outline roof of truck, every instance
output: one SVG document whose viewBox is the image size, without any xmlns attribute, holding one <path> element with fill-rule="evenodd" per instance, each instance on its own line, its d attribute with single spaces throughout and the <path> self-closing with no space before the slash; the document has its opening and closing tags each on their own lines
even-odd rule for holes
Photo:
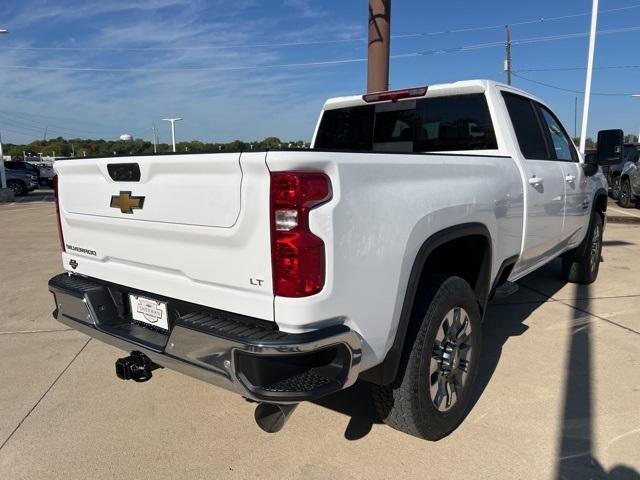
<svg viewBox="0 0 640 480">
<path fill-rule="evenodd" d="M 498 87 L 524 95 L 536 99 L 530 93 L 502 83 L 491 80 L 483 79 L 474 79 L 442 84 L 428 85 L 428 89 L 426 95 L 422 98 L 429 98 L 447 95 L 451 95 L 471 93 L 483 93 L 488 90 Z M 363 105 L 368 105 L 363 99 L 363 94 L 357 95 L 329 98 L 324 105 L 325 110 Z"/>
</svg>

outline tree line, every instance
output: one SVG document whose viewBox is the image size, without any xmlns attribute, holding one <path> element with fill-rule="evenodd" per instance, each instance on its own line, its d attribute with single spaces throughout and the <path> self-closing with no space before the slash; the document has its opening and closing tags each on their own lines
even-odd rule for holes
<svg viewBox="0 0 640 480">
<path fill-rule="evenodd" d="M 3 144 L 4 155 L 9 155 L 13 158 L 21 158 L 25 155 L 29 157 L 44 156 L 69 157 L 129 155 L 154 154 L 154 146 L 152 142 L 137 138 L 127 141 L 120 140 L 88 139 L 66 139 L 59 137 L 48 140 L 37 140 L 27 144 Z M 290 141 L 283 141 L 276 137 L 268 137 L 260 141 L 247 142 L 239 140 L 225 143 L 221 142 L 208 143 L 195 140 L 176 143 L 176 152 L 211 153 L 223 151 L 244 151 L 270 149 L 308 148 L 310 144 L 304 140 Z M 157 145 L 157 153 L 167 153 L 172 151 L 172 144 L 161 143 Z"/>
</svg>

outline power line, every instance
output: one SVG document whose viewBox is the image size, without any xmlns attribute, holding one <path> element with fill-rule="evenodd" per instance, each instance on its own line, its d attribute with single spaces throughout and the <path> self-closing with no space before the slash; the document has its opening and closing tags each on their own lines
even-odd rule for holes
<svg viewBox="0 0 640 480">
<path fill-rule="evenodd" d="M 139 73 L 162 72 L 196 72 L 229 71 L 282 68 L 314 67 L 367 62 L 367 58 L 346 59 L 293 63 L 272 64 L 264 65 L 249 65 L 210 67 L 178 67 L 144 68 L 106 67 L 80 67 L 41 65 L 34 66 L 28 65 L 12 65 L 8 64 L 0 65 L 0 68 L 49 71 L 104 72 Z M 426 50 L 402 54 L 391 55 L 390 59 L 402 59 L 433 55 L 445 54 L 499 47 L 504 47 L 504 41 L 498 41 L 441 49 Z M 585 37 L 589 36 L 589 32 L 574 33 L 525 38 L 511 41 L 512 46 L 531 44 Z M 640 26 L 600 30 L 597 35 L 606 35 L 631 32 L 640 30 Z"/>
<path fill-rule="evenodd" d="M 293 42 L 267 43 L 191 46 L 179 47 L 57 47 L 19 46 L 1 45 L 0 49 L 13 50 L 42 51 L 178 51 L 201 50 L 214 50 L 252 48 L 276 48 L 323 45 L 359 42 L 367 42 L 367 37 L 355 37 L 351 38 Z M 392 35 L 392 39 L 402 39 L 444 35 L 451 34 L 503 29 L 505 24 L 512 26 L 521 26 L 546 23 L 582 17 L 591 15 L 591 11 L 552 17 L 544 17 L 516 22 L 504 22 L 498 25 L 489 25 L 473 27 L 467 27 L 436 31 L 411 33 Z M 640 3 L 628 6 L 601 10 L 600 14 L 612 13 L 640 8 Z"/>
<path fill-rule="evenodd" d="M 6 124 L 25 129 L 31 130 L 42 133 L 45 128 L 54 133 L 58 133 L 66 136 L 69 135 L 94 134 L 103 136 L 105 132 L 99 133 L 95 131 L 81 130 L 76 130 L 72 128 L 60 127 L 47 123 L 47 124 L 26 120 L 15 115 L 10 115 L 0 111 L 0 115 L 5 118 L 0 118 L 0 124 Z"/>
<path fill-rule="evenodd" d="M 563 71 L 576 71 L 585 70 L 587 67 L 581 67 L 578 66 L 574 67 L 553 67 L 535 68 L 519 69 L 515 71 L 520 73 L 524 72 L 540 72 Z M 640 65 L 618 65 L 614 66 L 606 66 L 594 67 L 594 70 L 623 69 L 631 69 L 640 68 Z"/>
<path fill-rule="evenodd" d="M 535 80 L 525 77 L 515 72 L 511 73 L 517 77 L 523 80 L 546 87 L 565 92 L 575 94 L 584 94 L 584 91 L 570 89 Z M 638 92 L 628 93 L 601 93 L 591 92 L 591 95 L 601 96 L 622 97 L 630 97 Z"/>
<path fill-rule="evenodd" d="M 50 131 L 65 136 L 75 136 L 80 137 L 90 135 L 94 135 L 100 137 L 118 137 L 119 133 L 112 131 L 111 128 L 103 125 L 95 124 L 100 128 L 104 128 L 104 130 L 93 130 L 81 128 L 69 127 L 62 127 L 56 126 L 61 122 L 68 123 L 78 122 L 78 120 L 61 117 L 5 110 L 0 112 L 0 116 L 5 117 L 0 119 L 0 124 L 6 123 L 15 127 L 41 132 L 46 128 Z M 131 132 L 143 136 L 140 131 L 134 130 Z"/>
</svg>

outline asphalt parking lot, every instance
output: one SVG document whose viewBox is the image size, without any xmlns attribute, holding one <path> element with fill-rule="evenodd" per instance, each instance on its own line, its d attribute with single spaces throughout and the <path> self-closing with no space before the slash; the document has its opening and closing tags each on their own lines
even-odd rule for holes
<svg viewBox="0 0 640 480">
<path fill-rule="evenodd" d="M 113 362 L 123 353 L 61 325 L 51 318 L 52 299 L 45 284 L 61 268 L 52 194 L 44 192 L 14 204 L 0 205 L 1 281 L 0 312 L 0 479 L 173 478 L 532 478 L 601 478 L 640 479 L 640 225 L 609 223 L 606 232 L 599 280 L 589 287 L 560 283 L 557 262 L 522 280 L 518 293 L 491 306 L 485 326 L 481 377 L 474 407 L 463 425 L 446 439 L 432 444 L 400 433 L 379 423 L 368 397 L 365 383 L 320 402 L 302 404 L 280 434 L 265 434 L 253 423 L 253 405 L 230 393 L 164 369 L 156 372 L 152 381 L 140 384 L 116 379 Z"/>
</svg>

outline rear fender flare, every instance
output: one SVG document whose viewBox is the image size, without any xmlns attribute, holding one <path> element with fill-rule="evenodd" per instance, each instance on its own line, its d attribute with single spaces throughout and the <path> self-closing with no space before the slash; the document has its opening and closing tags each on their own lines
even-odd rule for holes
<svg viewBox="0 0 640 480">
<path fill-rule="evenodd" d="M 396 330 L 393 343 L 382 362 L 378 365 L 362 373 L 361 379 L 378 384 L 389 384 L 395 379 L 400 366 L 409 328 L 414 302 L 417 294 L 419 282 L 424 268 L 430 255 L 439 247 L 451 241 L 465 237 L 479 235 L 485 238 L 487 247 L 474 290 L 478 299 L 479 305 L 484 315 L 491 288 L 492 248 L 491 236 L 487 227 L 481 223 L 468 223 L 447 228 L 432 235 L 422 244 L 413 263 L 406 288 L 399 320 Z"/>
</svg>

